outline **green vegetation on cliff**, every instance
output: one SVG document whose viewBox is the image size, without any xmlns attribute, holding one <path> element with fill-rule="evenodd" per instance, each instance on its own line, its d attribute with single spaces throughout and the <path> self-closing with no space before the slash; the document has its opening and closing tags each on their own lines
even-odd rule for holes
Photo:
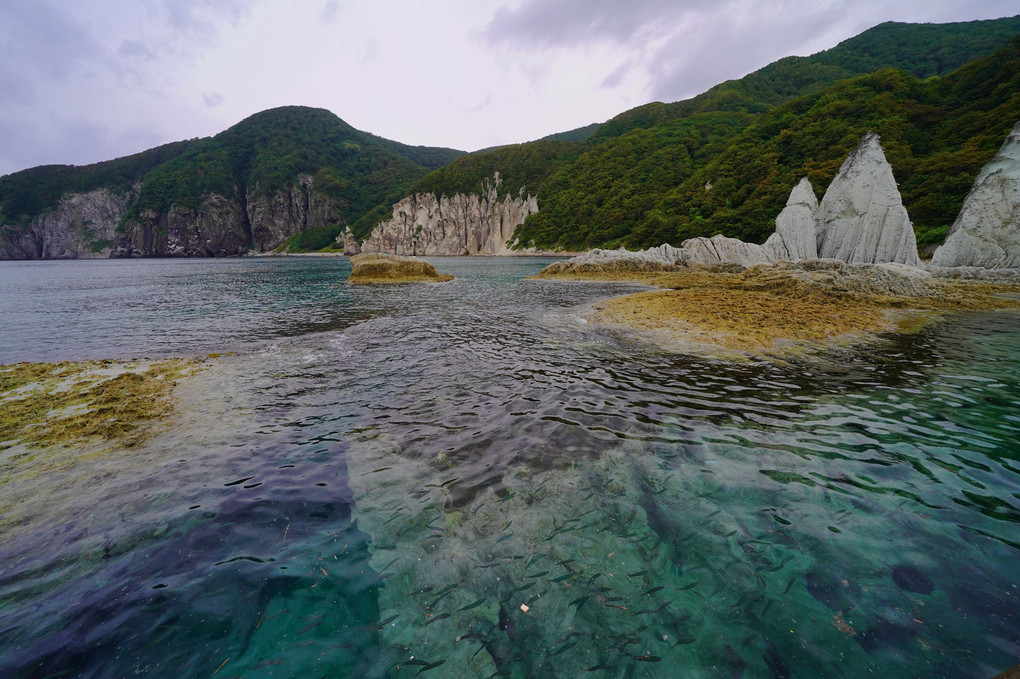
<svg viewBox="0 0 1020 679">
<path fill-rule="evenodd" d="M 172 204 L 196 209 L 203 195 L 214 193 L 230 197 L 252 192 L 268 196 L 296 182 L 299 174 L 313 175 L 315 190 L 341 203 L 347 219 L 352 222 L 396 190 L 406 190 L 416 179 L 462 155 L 460 151 L 407 146 L 356 130 L 328 110 L 302 107 L 282 107 L 255 114 L 220 134 L 196 143 L 187 153 L 157 168 L 144 179 L 137 208 L 166 212 Z"/>
<path fill-rule="evenodd" d="M 129 156 L 85 166 L 57 165 L 40 166 L 0 177 L 0 210 L 5 222 L 24 224 L 45 210 L 56 205 L 64 194 L 86 192 L 102 188 L 118 191 L 127 191 L 153 169 L 181 155 L 197 143 L 193 140 L 171 143 Z"/>
<path fill-rule="evenodd" d="M 834 65 L 790 58 L 739 81 L 726 83 L 693 100 L 668 105 L 652 104 L 623 114 L 602 127 L 576 162 L 547 179 L 539 196 L 540 211 L 515 232 L 523 246 L 575 249 L 624 245 L 635 249 L 717 233 L 759 242 L 773 230 L 773 221 L 799 177 L 808 175 L 817 191 L 824 191 L 845 156 L 868 130 L 879 132 L 922 246 L 941 241 L 980 167 L 989 160 L 1020 115 L 1020 38 L 1014 38 L 998 52 L 973 61 L 949 75 L 921 80 L 904 70 L 886 69 L 819 88 L 820 80 L 807 77 L 800 83 L 811 93 L 793 98 L 776 94 L 756 98 L 747 93 L 763 91 L 761 74 L 770 69 L 791 75 L 791 64 L 817 75 Z M 906 36 L 929 42 L 921 57 L 904 50 L 905 62 L 924 74 L 936 65 L 966 62 L 967 49 L 983 49 L 992 39 L 976 40 L 972 25 L 1020 30 L 1020 18 L 994 22 L 922 27 L 888 24 L 872 29 L 887 38 L 890 31 L 905 32 L 898 49 L 915 46 Z M 854 53 L 846 45 L 855 41 L 871 44 L 868 32 L 822 55 L 843 54 L 849 63 Z M 871 65 L 896 54 L 875 48 L 855 62 Z M 777 92 L 795 91 L 796 78 L 776 78 Z M 937 46 L 937 32 L 945 27 L 951 49 Z M 957 40 L 952 30 L 960 29 L 970 38 Z M 777 96 L 786 103 L 768 106 Z"/>
</svg>

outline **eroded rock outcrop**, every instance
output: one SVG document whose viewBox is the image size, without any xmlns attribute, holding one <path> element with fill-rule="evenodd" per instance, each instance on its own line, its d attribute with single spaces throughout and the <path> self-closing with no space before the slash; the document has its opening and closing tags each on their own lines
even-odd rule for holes
<svg viewBox="0 0 1020 679">
<path fill-rule="evenodd" d="M 776 230 L 766 241 L 763 246 L 764 252 L 774 260 L 795 262 L 804 259 L 812 259 L 818 256 L 816 240 L 816 228 L 815 215 L 818 209 L 818 202 L 809 179 L 805 176 L 791 192 L 785 207 L 776 220 Z"/>
<path fill-rule="evenodd" d="M 996 155 L 979 173 L 960 213 L 948 232 L 946 241 L 934 254 L 931 265 L 941 267 L 982 267 L 988 269 L 1020 268 L 1020 123 L 1017 123 Z"/>
<path fill-rule="evenodd" d="M 351 259 L 352 269 L 348 282 L 356 284 L 384 284 L 422 282 L 444 282 L 453 280 L 454 276 L 438 273 L 432 264 L 420 258 L 380 253 L 354 255 Z"/>
<path fill-rule="evenodd" d="M 106 189 L 98 189 L 84 193 L 70 194 L 61 199 L 56 207 L 31 220 L 26 227 L 4 225 L 3 215 L 0 215 L 0 259 L 55 259 L 100 258 L 109 257 L 117 238 L 116 228 L 129 203 L 135 198 L 132 191 L 117 193 Z"/>
<path fill-rule="evenodd" d="M 681 257 L 680 264 L 684 266 L 690 266 L 711 267 L 723 264 L 732 264 L 745 268 L 761 264 L 768 264 L 775 261 L 769 254 L 762 245 L 747 243 L 738 239 L 726 237 L 718 234 L 709 238 L 699 237 L 684 241 L 679 249 Z"/>
<path fill-rule="evenodd" d="M 360 252 L 434 256 L 453 255 L 511 255 L 514 230 L 530 215 L 538 211 L 537 198 L 526 194 L 523 187 L 515 195 L 507 195 L 500 199 L 498 189 L 502 182 L 497 172 L 492 182 L 486 182 L 483 194 L 460 194 L 438 197 L 433 193 L 418 194 L 407 197 L 394 205 L 391 218 L 377 225 L 360 247 Z M 345 242 L 345 250 L 354 248 Z"/>
<path fill-rule="evenodd" d="M 877 134 L 869 132 L 844 162 L 820 202 L 816 216 L 816 240 L 819 257 L 836 259 L 849 263 L 872 263 L 893 262 L 915 266 L 921 265 L 917 252 L 915 235 L 895 181 L 891 167 L 886 160 Z"/>
</svg>

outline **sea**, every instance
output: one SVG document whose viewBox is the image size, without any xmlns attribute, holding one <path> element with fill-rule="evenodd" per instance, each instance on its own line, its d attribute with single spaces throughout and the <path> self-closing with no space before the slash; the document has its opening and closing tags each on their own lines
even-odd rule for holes
<svg viewBox="0 0 1020 679">
<path fill-rule="evenodd" d="M 197 357 L 203 369 L 177 386 L 177 407 L 149 441 L 130 449 L 94 441 L 43 451 L 0 445 L 0 676 L 14 679 L 70 677 L 844 677 L 990 677 L 1020 663 L 1020 316 L 1014 311 L 949 315 L 921 331 L 779 359 L 726 360 L 666 352 L 639 335 L 587 323 L 584 310 L 598 301 L 644 289 L 632 284 L 529 280 L 550 258 L 440 258 L 429 260 L 457 279 L 445 284 L 351 286 L 344 258 L 290 257 L 186 260 L 0 262 L 0 362 Z"/>
</svg>

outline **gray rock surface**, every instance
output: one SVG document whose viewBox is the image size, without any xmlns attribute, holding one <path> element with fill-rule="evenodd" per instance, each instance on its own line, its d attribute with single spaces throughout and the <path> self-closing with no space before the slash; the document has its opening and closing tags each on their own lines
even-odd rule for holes
<svg viewBox="0 0 1020 679">
<path fill-rule="evenodd" d="M 815 214 L 818 208 L 818 202 L 809 179 L 805 176 L 791 192 L 785 207 L 776 220 L 776 230 L 766 241 L 763 246 L 765 253 L 774 260 L 795 262 L 804 259 L 817 258 Z"/>
<path fill-rule="evenodd" d="M 514 230 L 530 215 L 538 211 L 537 199 L 520 189 L 516 196 L 507 195 L 500 199 L 498 189 L 502 182 L 497 171 L 491 183 L 487 181 L 482 194 L 460 194 L 438 197 L 433 193 L 418 194 L 406 197 L 394 205 L 391 217 L 377 225 L 366 240 L 360 246 L 360 252 L 433 256 L 456 255 L 511 255 Z M 354 250 L 349 242 L 345 241 L 345 250 Z"/>
<path fill-rule="evenodd" d="M 762 245 L 748 243 L 718 234 L 709 238 L 701 237 L 685 240 L 679 249 L 680 255 L 680 265 L 691 267 L 697 266 L 706 267 L 711 267 L 722 264 L 733 264 L 745 268 L 761 264 L 769 264 L 775 261 Z"/>
<path fill-rule="evenodd" d="M 0 214 L 0 259 L 54 259 L 99 258 L 109 257 L 117 238 L 116 228 L 127 206 L 134 197 L 131 192 L 115 193 L 104 188 L 93 191 L 65 196 L 56 207 L 35 218 L 25 228 L 6 225 Z"/>
<path fill-rule="evenodd" d="M 839 260 L 822 258 L 802 260 L 798 262 L 782 262 L 759 271 L 766 274 L 791 277 L 828 291 L 875 295 L 915 297 L 925 297 L 936 293 L 936 289 L 931 285 L 932 274 L 923 268 L 896 263 L 850 264 Z"/>
<path fill-rule="evenodd" d="M 890 166 L 886 160 L 877 134 L 869 132 L 845 161 L 820 202 L 816 216 L 816 239 L 819 257 L 837 259 L 850 263 L 872 263 L 893 262 L 916 266 L 920 266 L 913 229 L 905 209 Z"/>
<path fill-rule="evenodd" d="M 0 213 L 0 259 L 48 259 L 114 257 L 222 256 L 271 251 L 302 230 L 345 222 L 338 203 L 316 192 L 311 175 L 299 175 L 295 183 L 268 196 L 254 188 L 242 199 L 214 194 L 205 195 L 197 208 L 173 206 L 166 212 L 146 211 L 124 222 L 129 206 L 138 198 L 139 186 L 119 194 L 103 189 L 64 196 L 56 207 L 31 220 L 27 226 L 8 223 Z"/>
<path fill-rule="evenodd" d="M 931 265 L 941 267 L 982 267 L 987 269 L 1020 268 L 1020 121 L 1014 127 L 996 156 L 982 169 L 964 203 L 960 213 L 948 232 L 946 242 L 935 251 Z"/>
</svg>

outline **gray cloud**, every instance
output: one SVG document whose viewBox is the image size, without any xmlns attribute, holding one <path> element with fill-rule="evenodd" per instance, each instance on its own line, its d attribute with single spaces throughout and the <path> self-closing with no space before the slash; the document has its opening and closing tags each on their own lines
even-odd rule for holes
<svg viewBox="0 0 1020 679">
<path fill-rule="evenodd" d="M 218 23 L 224 19 L 233 24 L 237 23 L 246 16 L 256 0 L 161 0 L 161 8 L 171 28 L 182 33 L 209 36 L 218 34 Z"/>
<path fill-rule="evenodd" d="M 213 108 L 220 106 L 224 101 L 224 97 L 216 91 L 215 93 L 202 95 L 203 101 L 206 107 Z"/>
<path fill-rule="evenodd" d="M 637 34 L 655 28 L 658 22 L 674 22 L 687 11 L 716 4 L 709 0 L 527 0 L 515 9 L 504 7 L 498 9 L 483 34 L 490 40 L 548 46 L 573 46 L 580 42 L 607 39 L 622 43 L 627 42 Z"/>
<path fill-rule="evenodd" d="M 337 0 L 328 0 L 325 5 L 320 15 L 320 20 L 326 24 L 331 24 L 336 18 L 339 8 L 339 4 Z"/>
</svg>

